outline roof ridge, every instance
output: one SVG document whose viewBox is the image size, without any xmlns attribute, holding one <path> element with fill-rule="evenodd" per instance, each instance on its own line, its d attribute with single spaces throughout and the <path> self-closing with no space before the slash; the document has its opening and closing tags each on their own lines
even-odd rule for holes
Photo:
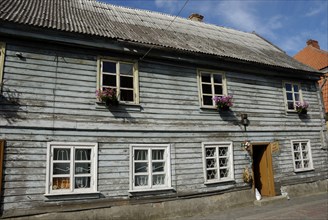
<svg viewBox="0 0 328 220">
<path fill-rule="evenodd" d="M 316 50 L 316 51 L 324 53 L 328 55 L 328 51 L 327 51 L 320 49 L 317 48 L 310 45 L 308 45 L 303 49 L 308 48 L 310 48 Z"/>
</svg>

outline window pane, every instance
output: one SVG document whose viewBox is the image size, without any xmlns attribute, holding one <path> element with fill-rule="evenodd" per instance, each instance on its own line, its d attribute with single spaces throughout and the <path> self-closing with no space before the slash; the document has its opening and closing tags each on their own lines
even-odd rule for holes
<svg viewBox="0 0 328 220">
<path fill-rule="evenodd" d="M 216 159 L 212 158 L 214 159 L 207 159 L 206 162 L 207 166 L 205 167 L 210 168 L 215 168 L 216 166 Z"/>
<path fill-rule="evenodd" d="M 163 172 L 164 170 L 165 163 L 163 162 L 154 162 L 156 163 L 152 163 L 152 171 L 155 172 Z"/>
<path fill-rule="evenodd" d="M 308 160 L 304 160 L 303 162 L 304 168 L 309 168 L 309 161 Z"/>
<path fill-rule="evenodd" d="M 217 170 L 207 170 L 207 179 L 211 180 L 212 179 L 217 179 Z"/>
<path fill-rule="evenodd" d="M 201 81 L 204 82 L 209 82 L 210 84 L 211 80 L 211 75 L 210 74 L 206 74 L 202 73 L 201 76 Z"/>
<path fill-rule="evenodd" d="M 205 96 L 204 94 L 203 99 L 203 105 L 213 105 L 213 103 L 212 96 Z"/>
<path fill-rule="evenodd" d="M 84 188 L 90 188 L 90 186 L 91 178 L 89 177 L 76 177 L 75 180 L 75 189 Z"/>
<path fill-rule="evenodd" d="M 153 175 L 153 185 L 164 185 L 165 183 L 165 174 L 161 175 Z"/>
<path fill-rule="evenodd" d="M 135 154 L 134 157 L 135 155 L 135 160 L 147 160 L 148 158 L 148 150 L 135 150 Z"/>
<path fill-rule="evenodd" d="M 220 178 L 223 178 L 228 177 L 229 171 L 228 173 L 228 169 L 220 169 Z"/>
<path fill-rule="evenodd" d="M 299 88 L 298 85 L 294 85 L 293 88 L 294 86 L 294 92 L 299 92 Z"/>
<path fill-rule="evenodd" d="M 152 160 L 163 160 L 164 158 L 164 150 L 152 150 Z"/>
<path fill-rule="evenodd" d="M 221 84 L 222 82 L 222 75 L 213 74 L 214 82 L 215 83 L 217 83 Z"/>
<path fill-rule="evenodd" d="M 289 100 L 293 101 L 293 94 L 291 93 L 287 93 L 287 100 Z"/>
<path fill-rule="evenodd" d="M 144 175 L 140 176 L 135 176 L 135 186 L 148 186 L 148 176 Z"/>
<path fill-rule="evenodd" d="M 91 165 L 90 163 L 75 163 L 75 174 L 88 174 L 90 173 L 90 169 Z"/>
<path fill-rule="evenodd" d="M 227 156 L 228 152 L 228 147 L 220 147 L 219 150 L 219 156 Z"/>
<path fill-rule="evenodd" d="M 69 174 L 70 172 L 70 163 L 54 163 L 53 166 L 53 173 L 54 175 L 59 174 Z"/>
<path fill-rule="evenodd" d="M 75 152 L 75 160 L 90 160 L 91 156 L 91 149 L 76 149 Z"/>
<path fill-rule="evenodd" d="M 222 86 L 218 85 L 214 85 L 215 90 L 215 94 L 218 95 L 222 95 L 223 93 Z"/>
<path fill-rule="evenodd" d="M 149 172 L 148 171 L 148 163 L 146 162 L 136 162 L 135 165 L 135 173 Z"/>
<path fill-rule="evenodd" d="M 70 189 L 70 179 L 67 177 L 62 177 L 58 178 L 53 178 L 52 183 L 52 190 L 66 189 Z"/>
<path fill-rule="evenodd" d="M 228 164 L 228 158 L 220 158 L 219 161 L 219 167 L 226 167 Z"/>
<path fill-rule="evenodd" d="M 206 148 L 206 157 L 212 157 L 216 156 L 216 148 Z"/>
<path fill-rule="evenodd" d="M 103 61 L 103 72 L 111 73 L 115 73 L 116 75 L 116 63 L 114 62 Z"/>
<path fill-rule="evenodd" d="M 300 154 L 300 152 L 295 152 L 294 155 L 294 159 L 297 160 L 301 159 Z"/>
<path fill-rule="evenodd" d="M 286 91 L 292 91 L 292 85 L 287 83 L 285 85 Z"/>
<path fill-rule="evenodd" d="M 307 149 L 307 143 L 301 143 L 301 147 L 303 151 Z"/>
<path fill-rule="evenodd" d="M 206 84 L 202 84 L 202 90 L 203 94 L 212 94 L 212 90 L 211 85 Z"/>
<path fill-rule="evenodd" d="M 103 74 L 103 86 L 112 86 L 116 87 L 116 75 L 111 75 Z"/>
<path fill-rule="evenodd" d="M 302 153 L 303 157 L 303 159 L 308 159 L 308 152 L 307 151 L 303 151 L 303 155 Z"/>
<path fill-rule="evenodd" d="M 299 151 L 299 144 L 298 143 L 294 143 L 293 146 L 294 151 Z"/>
<path fill-rule="evenodd" d="M 53 160 L 70 160 L 70 149 L 68 148 L 55 148 L 54 151 Z"/>
<path fill-rule="evenodd" d="M 300 99 L 299 98 L 299 94 L 295 94 L 295 101 L 299 101 Z"/>
<path fill-rule="evenodd" d="M 301 161 L 295 161 L 295 165 L 296 169 L 298 169 L 302 168 Z"/>
<path fill-rule="evenodd" d="M 129 88 L 133 89 L 133 77 L 120 76 L 120 87 Z"/>
<path fill-rule="evenodd" d="M 133 102 L 134 101 L 133 94 L 133 90 L 129 90 L 121 89 L 120 92 L 120 100 L 123 101 L 129 101 Z"/>
<path fill-rule="evenodd" d="M 292 109 L 293 111 L 294 107 L 294 103 L 292 102 L 288 102 L 288 109 Z"/>
<path fill-rule="evenodd" d="M 133 66 L 132 64 L 120 63 L 120 74 L 131 75 L 133 75 Z"/>
</svg>

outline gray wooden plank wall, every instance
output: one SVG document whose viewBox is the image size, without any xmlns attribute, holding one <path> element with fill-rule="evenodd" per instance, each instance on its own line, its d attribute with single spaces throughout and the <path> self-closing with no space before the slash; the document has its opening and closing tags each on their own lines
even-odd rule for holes
<svg viewBox="0 0 328 220">
<path fill-rule="evenodd" d="M 327 152 L 321 149 L 320 130 L 322 120 L 319 112 L 318 97 L 315 91 L 313 82 L 302 81 L 303 96 L 310 104 L 308 117 L 301 120 L 297 114 L 286 114 L 282 89 L 282 79 L 278 77 L 246 74 L 235 72 L 227 72 L 228 93 L 234 95 L 234 105 L 231 113 L 221 115 L 213 110 L 199 110 L 198 92 L 195 68 L 144 61 L 139 64 L 140 96 L 141 110 L 127 108 L 122 111 L 110 111 L 96 104 L 95 94 L 96 84 L 96 56 L 101 55 L 93 51 L 72 49 L 47 45 L 7 43 L 4 73 L 4 99 L 1 104 L 0 115 L 1 138 L 6 139 L 3 206 L 5 212 L 16 209 L 26 209 L 42 205 L 44 200 L 46 172 L 46 143 L 50 141 L 91 142 L 99 142 L 98 189 L 106 197 L 129 197 L 129 144 L 146 143 L 171 143 L 172 186 L 180 193 L 205 192 L 245 186 L 242 180 L 242 170 L 248 163 L 240 144 L 246 139 L 256 142 L 280 141 L 280 150 L 272 156 L 276 186 L 298 183 L 302 181 L 313 181 L 327 178 Z M 204 185 L 201 142 L 234 141 L 234 161 L 235 183 Z M 310 139 L 315 171 L 294 174 L 290 143 L 292 139 Z M 250 124 L 246 133 L 238 123 L 241 113 L 248 113 Z M 26 59 L 21 60 L 15 56 L 16 52 L 21 52 Z M 9 101 L 18 101 L 17 105 Z"/>
</svg>

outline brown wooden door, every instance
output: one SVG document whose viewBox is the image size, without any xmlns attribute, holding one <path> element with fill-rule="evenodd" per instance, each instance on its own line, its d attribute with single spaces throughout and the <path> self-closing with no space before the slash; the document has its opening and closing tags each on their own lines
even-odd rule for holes
<svg viewBox="0 0 328 220">
<path fill-rule="evenodd" d="M 255 188 L 257 188 L 262 196 L 275 196 L 274 185 L 274 181 L 272 165 L 272 161 L 271 150 L 270 145 L 256 145 L 254 146 L 253 147 L 253 166 L 254 180 L 254 184 Z"/>
</svg>

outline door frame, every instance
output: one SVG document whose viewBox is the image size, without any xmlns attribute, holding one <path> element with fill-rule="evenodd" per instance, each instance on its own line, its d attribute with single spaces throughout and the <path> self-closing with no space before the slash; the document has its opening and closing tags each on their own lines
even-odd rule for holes
<svg viewBox="0 0 328 220">
<path fill-rule="evenodd" d="M 272 162 L 272 157 L 271 142 L 253 142 L 252 145 L 251 152 L 253 164 L 252 163 L 253 181 L 252 188 L 255 193 L 255 181 L 254 162 L 254 157 L 253 151 L 254 153 L 254 147 L 266 146 L 266 148 L 264 152 L 267 156 L 268 166 L 270 168 L 272 168 L 268 170 L 268 177 L 270 178 L 269 185 L 269 189 L 270 193 L 269 197 L 275 196 L 275 195 L 274 176 Z"/>
</svg>

